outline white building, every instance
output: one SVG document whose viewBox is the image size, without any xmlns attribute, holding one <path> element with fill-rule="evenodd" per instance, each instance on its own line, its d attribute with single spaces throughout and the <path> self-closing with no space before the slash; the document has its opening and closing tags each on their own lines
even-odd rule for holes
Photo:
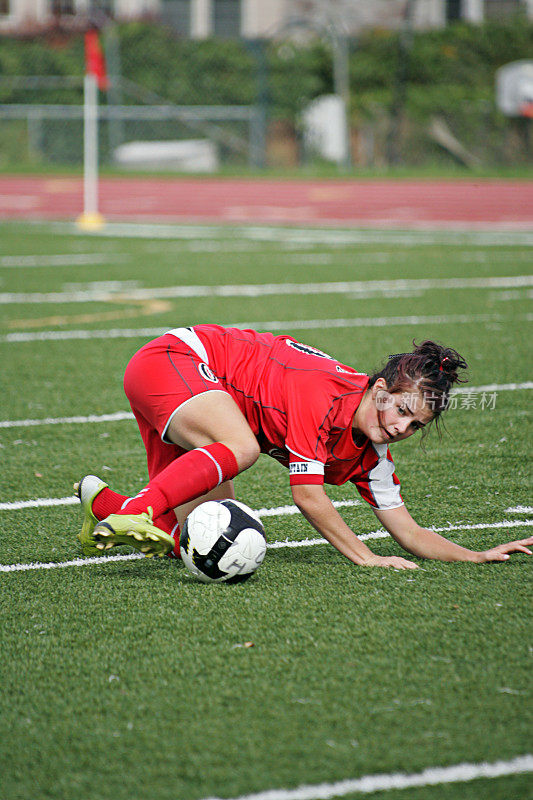
<svg viewBox="0 0 533 800">
<path fill-rule="evenodd" d="M 0 0 L 0 32 L 17 33 L 45 28 L 58 23 L 64 26 L 84 25 L 91 12 L 100 12 L 119 20 L 143 17 L 160 19 L 185 37 L 204 38 L 209 36 L 263 38 L 271 38 L 281 34 L 297 21 L 320 26 L 333 22 L 349 35 L 368 27 L 397 28 L 401 23 L 407 0 Z M 529 19 L 533 19 L 533 0 L 413 0 L 413 23 L 416 28 L 437 28 L 459 18 L 476 23 L 488 18 L 503 18 L 520 10 L 524 10 Z"/>
</svg>

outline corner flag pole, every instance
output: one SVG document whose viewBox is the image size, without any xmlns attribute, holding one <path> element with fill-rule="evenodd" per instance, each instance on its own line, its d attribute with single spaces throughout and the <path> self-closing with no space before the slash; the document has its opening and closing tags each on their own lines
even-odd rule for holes
<svg viewBox="0 0 533 800">
<path fill-rule="evenodd" d="M 86 56 L 86 72 L 84 80 L 84 164 L 83 187 L 83 213 L 77 218 L 77 226 L 85 230 L 98 230 L 106 223 L 98 208 L 98 88 L 107 88 L 107 81 L 104 62 L 98 39 L 98 34 L 96 30 L 86 32 L 85 44 Z"/>
</svg>

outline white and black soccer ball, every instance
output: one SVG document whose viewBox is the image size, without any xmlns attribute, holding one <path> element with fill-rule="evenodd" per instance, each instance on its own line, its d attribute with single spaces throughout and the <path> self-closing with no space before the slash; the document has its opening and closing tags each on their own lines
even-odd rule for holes
<svg viewBox="0 0 533 800">
<path fill-rule="evenodd" d="M 191 512 L 184 523 L 180 538 L 180 551 L 182 560 L 188 569 L 202 582 L 226 582 L 233 583 L 245 581 L 255 572 L 262 562 L 266 553 L 266 542 L 264 529 L 257 514 L 241 502 L 231 499 L 219 501 L 208 501 L 200 505 Z"/>
</svg>

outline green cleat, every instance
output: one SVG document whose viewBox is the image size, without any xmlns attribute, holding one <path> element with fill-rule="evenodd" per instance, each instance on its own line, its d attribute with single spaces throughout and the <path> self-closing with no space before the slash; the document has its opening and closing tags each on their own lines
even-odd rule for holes
<svg viewBox="0 0 533 800">
<path fill-rule="evenodd" d="M 175 543 L 171 536 L 154 525 L 152 519 L 153 512 L 151 506 L 147 512 L 133 515 L 121 514 L 111 514 L 104 520 L 96 524 L 92 535 L 99 552 L 106 551 L 117 545 L 128 545 L 143 553 L 147 557 L 163 557 L 174 549 Z"/>
<path fill-rule="evenodd" d="M 79 482 L 75 483 L 73 487 L 75 495 L 80 499 L 84 515 L 81 531 L 77 536 L 81 544 L 82 551 L 85 556 L 91 556 L 100 555 L 100 550 L 96 548 L 96 543 L 93 537 L 93 532 L 98 520 L 92 512 L 92 504 L 95 498 L 108 484 L 96 476 L 92 475 L 86 475 Z"/>
</svg>

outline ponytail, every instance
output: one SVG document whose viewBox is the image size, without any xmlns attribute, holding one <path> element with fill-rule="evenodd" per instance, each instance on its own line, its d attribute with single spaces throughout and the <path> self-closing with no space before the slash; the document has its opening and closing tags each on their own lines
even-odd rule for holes
<svg viewBox="0 0 533 800">
<path fill-rule="evenodd" d="M 456 350 L 439 344 L 431 340 L 424 340 L 418 345 L 413 341 L 413 352 L 393 354 L 383 368 L 372 375 L 368 386 L 372 387 L 378 378 L 383 378 L 386 382 L 389 393 L 418 390 L 425 402 L 432 410 L 437 421 L 439 416 L 449 406 L 450 392 L 455 383 L 465 383 L 467 379 L 461 376 L 460 372 L 468 367 L 465 360 Z"/>
</svg>

